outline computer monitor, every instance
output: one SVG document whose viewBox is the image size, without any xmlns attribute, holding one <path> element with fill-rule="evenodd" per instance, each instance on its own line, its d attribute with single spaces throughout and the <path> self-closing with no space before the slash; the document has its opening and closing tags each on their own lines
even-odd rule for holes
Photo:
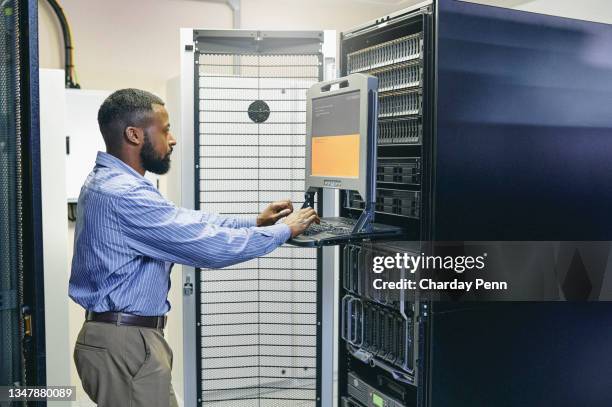
<svg viewBox="0 0 612 407">
<path fill-rule="evenodd" d="M 307 95 L 306 158 L 305 179 L 307 191 L 319 188 L 332 188 L 358 191 L 364 200 L 374 194 L 376 159 L 377 97 L 378 82 L 376 77 L 363 74 L 354 74 L 332 81 L 317 83 L 308 90 Z"/>
</svg>

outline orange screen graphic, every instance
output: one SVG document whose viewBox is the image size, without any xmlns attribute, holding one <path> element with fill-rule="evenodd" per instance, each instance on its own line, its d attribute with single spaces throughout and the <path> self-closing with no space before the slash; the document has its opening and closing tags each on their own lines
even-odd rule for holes
<svg viewBox="0 0 612 407">
<path fill-rule="evenodd" d="M 312 144 L 311 149 L 312 153 L 311 166 L 312 176 L 350 177 L 355 178 L 359 177 L 359 160 L 360 134 L 353 134 L 349 135 L 312 137 Z"/>
</svg>

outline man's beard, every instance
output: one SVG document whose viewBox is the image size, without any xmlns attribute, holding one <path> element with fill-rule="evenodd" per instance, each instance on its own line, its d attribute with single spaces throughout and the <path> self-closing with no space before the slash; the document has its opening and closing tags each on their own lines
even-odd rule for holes
<svg viewBox="0 0 612 407">
<path fill-rule="evenodd" d="M 141 160 L 144 170 L 157 174 L 162 175 L 168 172 L 170 168 L 170 157 L 172 150 L 166 155 L 161 157 L 159 155 L 155 150 L 149 138 L 149 134 L 145 134 L 143 146 L 140 153 Z"/>
</svg>

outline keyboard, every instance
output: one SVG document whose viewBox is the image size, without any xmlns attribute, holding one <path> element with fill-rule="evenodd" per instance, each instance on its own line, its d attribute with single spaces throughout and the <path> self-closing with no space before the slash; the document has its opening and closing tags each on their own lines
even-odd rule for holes
<svg viewBox="0 0 612 407">
<path fill-rule="evenodd" d="M 387 239 L 393 236 L 398 236 L 402 234 L 402 229 L 395 226 L 371 223 L 372 231 L 368 232 L 353 233 L 357 219 L 338 217 L 321 218 L 321 224 L 312 223 L 301 235 L 289 240 L 288 243 L 295 246 L 304 247 L 318 247 L 344 244 L 353 241 L 361 241 L 365 239 L 372 240 L 378 240 Z"/>
<path fill-rule="evenodd" d="M 322 233 L 327 233 L 335 235 L 344 235 L 351 234 L 353 230 L 354 225 L 354 221 L 350 219 L 343 219 L 333 222 L 327 222 L 322 219 L 320 224 L 313 223 L 304 231 L 303 236 L 311 236 Z"/>
</svg>

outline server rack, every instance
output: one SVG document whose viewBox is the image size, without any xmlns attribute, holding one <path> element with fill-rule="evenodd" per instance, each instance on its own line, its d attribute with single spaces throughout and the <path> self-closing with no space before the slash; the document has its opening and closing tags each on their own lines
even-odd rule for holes
<svg viewBox="0 0 612 407">
<path fill-rule="evenodd" d="M 182 111 L 183 135 L 193 132 L 193 136 L 183 142 L 181 159 L 182 175 L 181 202 L 197 209 L 237 218 L 254 217 L 272 201 L 290 198 L 298 208 L 304 200 L 304 153 L 306 89 L 324 79 L 335 63 L 335 48 L 325 44 L 325 37 L 336 33 L 319 31 L 198 30 L 184 29 L 182 33 L 184 106 Z M 284 246 L 261 258 L 220 270 L 196 270 L 184 268 L 185 353 L 185 403 L 191 405 L 214 406 L 305 406 L 321 404 L 321 366 L 331 361 L 322 359 L 323 308 L 321 291 L 322 265 L 326 261 L 321 250 Z M 318 204 L 320 210 L 323 206 L 324 197 Z"/>
<path fill-rule="evenodd" d="M 0 340 L 0 385 L 6 386 L 23 385 L 44 385 L 46 380 L 45 332 L 42 245 L 42 235 L 40 175 L 40 149 L 38 75 L 38 23 L 37 4 L 34 0 L 22 1 L 11 0 L 1 2 L 0 33 L 0 167 L 0 228 L 3 238 L 0 244 L 0 324 L 3 330 Z"/>
<path fill-rule="evenodd" d="M 448 0 L 433 0 L 378 19 L 341 34 L 340 75 L 366 71 L 380 79 L 377 191 L 377 221 L 406 227 L 409 241 L 345 246 L 341 258 L 339 358 L 338 405 L 346 407 L 406 406 L 433 407 L 462 405 L 495 406 L 610 405 L 612 395 L 598 374 L 609 375 L 612 365 L 609 349 L 598 359 L 586 347 L 602 349 L 612 335 L 609 303 L 574 304 L 552 303 L 497 303 L 465 304 L 423 301 L 417 294 L 393 299 L 393 294 L 370 290 L 371 256 L 397 252 L 422 253 L 429 241 L 484 242 L 518 240 L 523 241 L 612 240 L 612 216 L 604 209 L 612 200 L 612 193 L 605 180 L 612 168 L 608 155 L 612 148 L 612 116 L 603 112 L 612 102 L 612 57 L 609 42 L 611 26 Z M 357 216 L 363 203 L 355 192 L 341 196 L 341 216 Z M 590 280 L 586 269 L 572 264 L 564 279 Z M 398 315 L 404 324 L 402 335 L 396 335 Z M 412 352 L 412 365 L 407 364 L 406 349 Z M 569 366 L 580 367 L 581 378 Z"/>
<path fill-rule="evenodd" d="M 417 255 L 422 251 L 420 241 L 429 239 L 427 221 L 430 190 L 426 170 L 429 165 L 432 136 L 433 55 L 432 50 L 434 15 L 433 4 L 422 4 L 409 10 L 382 19 L 341 35 L 340 71 L 343 76 L 360 71 L 377 76 L 379 80 L 379 110 L 377 160 L 377 185 L 376 221 L 404 227 L 408 233 L 408 241 L 354 244 L 342 247 L 340 296 L 339 391 L 339 405 L 344 407 L 377 406 L 404 407 L 417 405 L 420 396 L 418 390 L 423 380 L 422 352 L 425 326 L 421 320 L 423 311 L 429 306 L 409 291 L 386 291 L 373 289 L 373 277 L 389 281 L 411 277 L 407 270 L 386 270 L 384 274 L 376 276 L 369 271 L 373 256 L 393 255 L 397 252 L 408 252 Z M 345 216 L 357 216 L 363 207 L 363 201 L 358 193 L 350 191 L 341 197 L 341 213 Z"/>
</svg>

